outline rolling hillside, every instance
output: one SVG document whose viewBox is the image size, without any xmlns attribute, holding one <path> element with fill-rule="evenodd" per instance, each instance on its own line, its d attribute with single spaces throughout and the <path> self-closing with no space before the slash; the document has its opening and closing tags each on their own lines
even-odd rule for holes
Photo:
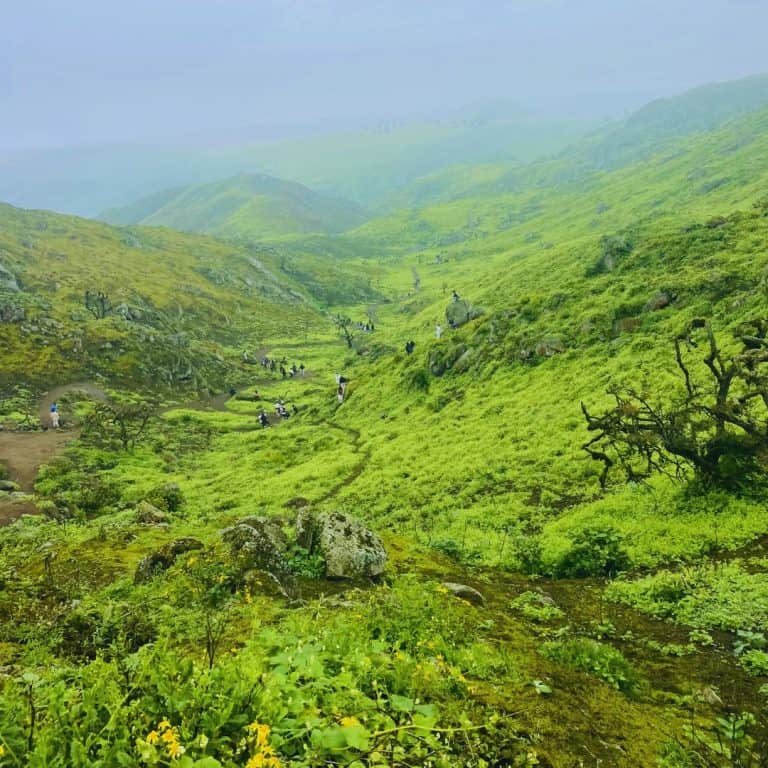
<svg viewBox="0 0 768 768">
<path fill-rule="evenodd" d="M 356 205 L 319 194 L 299 184 L 261 175 L 239 176 L 206 185 L 159 193 L 127 207 L 104 211 L 100 218 L 108 222 L 119 224 L 141 224 L 151 226 L 167 226 L 178 230 L 245 239 L 255 241 L 289 235 L 312 233 L 338 233 L 352 228 L 362 223 L 368 216 Z"/>
<path fill-rule="evenodd" d="M 146 386 L 199 388 L 218 384 L 231 373 L 231 361 L 269 336 L 284 335 L 319 320 L 294 283 L 269 262 L 269 253 L 227 245 L 207 237 L 180 234 L 169 230 L 146 228 L 118 228 L 86 220 L 38 211 L 24 211 L 4 204 L 0 208 L 0 306 L 2 310 L 2 379 L 5 385 L 23 382 L 41 384 L 100 374 L 114 381 Z M 92 301 L 85 301 L 86 291 L 93 293 Z M 103 303 L 96 298 L 99 293 L 106 295 Z"/>
<path fill-rule="evenodd" d="M 468 165 L 445 168 L 418 179 L 390 196 L 388 203 L 389 209 L 418 207 L 470 197 L 487 196 L 544 187 L 560 187 L 584 182 L 596 172 L 620 169 L 665 153 L 672 155 L 678 147 L 683 152 L 687 147 L 687 138 L 713 131 L 742 116 L 768 107 L 768 75 L 759 75 L 741 80 L 702 86 L 675 97 L 652 102 L 619 123 L 610 125 L 578 140 L 555 156 L 532 163 Z"/>
</svg>

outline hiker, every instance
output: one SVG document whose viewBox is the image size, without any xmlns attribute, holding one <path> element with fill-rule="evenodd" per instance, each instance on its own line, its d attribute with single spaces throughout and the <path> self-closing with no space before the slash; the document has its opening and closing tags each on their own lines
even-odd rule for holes
<svg viewBox="0 0 768 768">
<path fill-rule="evenodd" d="M 405 346 L 405 350 L 408 355 L 412 354 L 415 348 L 415 343 L 413 340 L 409 340 L 406 344 Z"/>
<path fill-rule="evenodd" d="M 233 387 L 230 386 L 228 391 L 229 395 L 230 398 L 234 397 L 237 393 L 237 390 Z"/>
<path fill-rule="evenodd" d="M 304 377 L 305 373 L 305 367 L 303 363 L 301 363 L 299 367 L 299 369 L 301 377 Z"/>
<path fill-rule="evenodd" d="M 270 371 L 275 372 L 276 368 L 276 364 L 274 359 L 271 359 L 269 365 Z"/>
<path fill-rule="evenodd" d="M 258 417 L 260 425 L 264 428 L 269 426 L 269 421 L 268 416 L 265 410 L 262 410 Z"/>
<path fill-rule="evenodd" d="M 287 375 L 287 372 L 283 364 L 280 367 L 280 372 L 283 379 L 285 379 Z"/>
<path fill-rule="evenodd" d="M 261 400 L 261 396 L 257 389 L 254 393 L 252 398 L 254 402 L 258 402 Z"/>
<path fill-rule="evenodd" d="M 299 410 L 298 406 L 294 403 L 293 405 L 292 403 L 292 412 L 294 416 L 298 414 Z"/>
<path fill-rule="evenodd" d="M 281 416 L 282 407 L 282 401 L 278 400 L 275 404 L 274 408 L 275 412 L 278 417 Z"/>
<path fill-rule="evenodd" d="M 452 295 L 452 299 L 454 303 L 458 302 L 460 299 L 459 294 L 455 291 L 457 290 L 453 290 Z"/>
<path fill-rule="evenodd" d="M 60 418 L 57 403 L 53 402 L 50 407 L 50 413 L 51 427 L 54 429 L 59 429 L 60 423 Z"/>
<path fill-rule="evenodd" d="M 436 337 L 439 340 L 441 338 L 443 330 L 441 324 L 438 322 L 435 329 Z"/>
<path fill-rule="evenodd" d="M 337 394 L 338 400 L 340 404 L 344 401 L 345 394 L 348 381 L 343 375 L 338 375 L 337 378 L 338 387 Z"/>
</svg>

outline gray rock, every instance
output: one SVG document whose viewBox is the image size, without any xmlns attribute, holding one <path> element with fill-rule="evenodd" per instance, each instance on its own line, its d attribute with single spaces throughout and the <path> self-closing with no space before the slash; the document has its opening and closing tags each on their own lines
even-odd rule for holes
<svg viewBox="0 0 768 768">
<path fill-rule="evenodd" d="M 644 306 L 644 311 L 647 312 L 657 311 L 666 308 L 674 301 L 674 297 L 665 291 L 659 291 L 650 298 Z"/>
<path fill-rule="evenodd" d="M 20 486 L 16 483 L 10 480 L 0 480 L 0 491 L 12 492 L 20 490 Z"/>
<path fill-rule="evenodd" d="M 143 524 L 158 524 L 166 522 L 168 515 L 147 501 L 141 501 L 136 507 L 135 516 L 136 522 Z"/>
<path fill-rule="evenodd" d="M 149 554 L 142 559 L 137 566 L 134 576 L 134 585 L 142 584 L 149 581 L 172 566 L 175 559 L 180 555 L 190 551 L 200 550 L 205 547 L 199 540 L 189 537 L 185 537 L 171 542 L 159 550 Z"/>
<path fill-rule="evenodd" d="M 479 591 L 469 586 L 452 582 L 443 582 L 442 586 L 444 587 L 452 594 L 456 597 L 467 601 L 476 605 L 485 605 L 485 598 Z"/>
<path fill-rule="evenodd" d="M 287 540 L 278 523 L 265 517 L 249 517 L 233 526 L 220 531 L 222 538 L 229 545 L 232 555 L 244 561 L 244 568 L 281 573 L 286 572 L 288 567 L 285 555 L 287 547 Z"/>
<path fill-rule="evenodd" d="M 299 544 L 309 551 L 321 553 L 325 561 L 327 578 L 335 579 L 358 578 L 377 578 L 383 573 L 387 558 L 387 554 L 379 537 L 355 518 L 340 512 L 324 513 L 315 516 L 305 511 L 300 511 L 296 526 Z"/>
</svg>

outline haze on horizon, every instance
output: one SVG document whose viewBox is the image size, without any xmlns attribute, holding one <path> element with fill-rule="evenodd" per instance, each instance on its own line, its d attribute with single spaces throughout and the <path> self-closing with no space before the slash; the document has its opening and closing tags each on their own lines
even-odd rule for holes
<svg viewBox="0 0 768 768">
<path fill-rule="evenodd" d="M 292 135 L 455 113 L 464 106 L 511 102 L 530 112 L 573 118 L 617 116 L 650 100 L 709 82 L 736 78 L 768 70 L 764 32 L 768 25 L 768 4 L 761 0 L 638 0 L 630 4 L 608 0 L 487 0 L 482 3 L 460 0 L 424 3 L 410 1 L 302 0 L 136 0 L 130 4 L 90 0 L 28 0 L 3 9 L 0 32 L 0 155 L 22 150 L 121 143 L 243 143 Z"/>
</svg>

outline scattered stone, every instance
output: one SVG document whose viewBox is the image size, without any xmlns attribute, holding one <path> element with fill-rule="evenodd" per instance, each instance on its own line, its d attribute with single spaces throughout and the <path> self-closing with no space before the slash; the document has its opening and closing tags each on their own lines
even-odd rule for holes
<svg viewBox="0 0 768 768">
<path fill-rule="evenodd" d="M 201 550 L 205 547 L 199 540 L 189 537 L 185 537 L 171 542 L 163 547 L 158 551 L 148 554 L 139 562 L 134 575 L 134 584 L 138 585 L 148 582 L 161 573 L 170 568 L 176 558 L 180 555 L 190 551 Z"/>
<path fill-rule="evenodd" d="M 444 587 L 452 594 L 456 597 L 467 601 L 475 605 L 485 605 L 485 598 L 479 591 L 467 585 L 451 582 L 443 582 L 442 586 Z"/>
<path fill-rule="evenodd" d="M 21 487 L 16 483 L 7 479 L 5 480 L 0 480 L 0 491 L 10 492 L 19 491 Z"/>
<path fill-rule="evenodd" d="M 325 561 L 327 579 L 377 578 L 382 575 L 387 558 L 387 554 L 379 537 L 355 518 L 341 512 L 314 514 L 305 509 L 298 513 L 296 523 L 297 543 L 309 552 L 321 554 Z"/>
<path fill-rule="evenodd" d="M 674 296 L 665 291 L 659 291 L 650 298 L 644 306 L 644 311 L 647 312 L 657 311 L 668 307 L 674 300 Z"/>
<path fill-rule="evenodd" d="M 164 523 L 167 521 L 167 514 L 146 501 L 142 501 L 136 506 L 135 515 L 135 519 L 137 523 L 153 525 Z"/>
<path fill-rule="evenodd" d="M 249 517 L 228 528 L 221 531 L 222 538 L 229 545 L 232 555 L 243 560 L 248 568 L 270 572 L 285 573 L 288 569 L 285 553 L 287 549 L 287 539 L 278 522 L 266 517 Z"/>
</svg>

